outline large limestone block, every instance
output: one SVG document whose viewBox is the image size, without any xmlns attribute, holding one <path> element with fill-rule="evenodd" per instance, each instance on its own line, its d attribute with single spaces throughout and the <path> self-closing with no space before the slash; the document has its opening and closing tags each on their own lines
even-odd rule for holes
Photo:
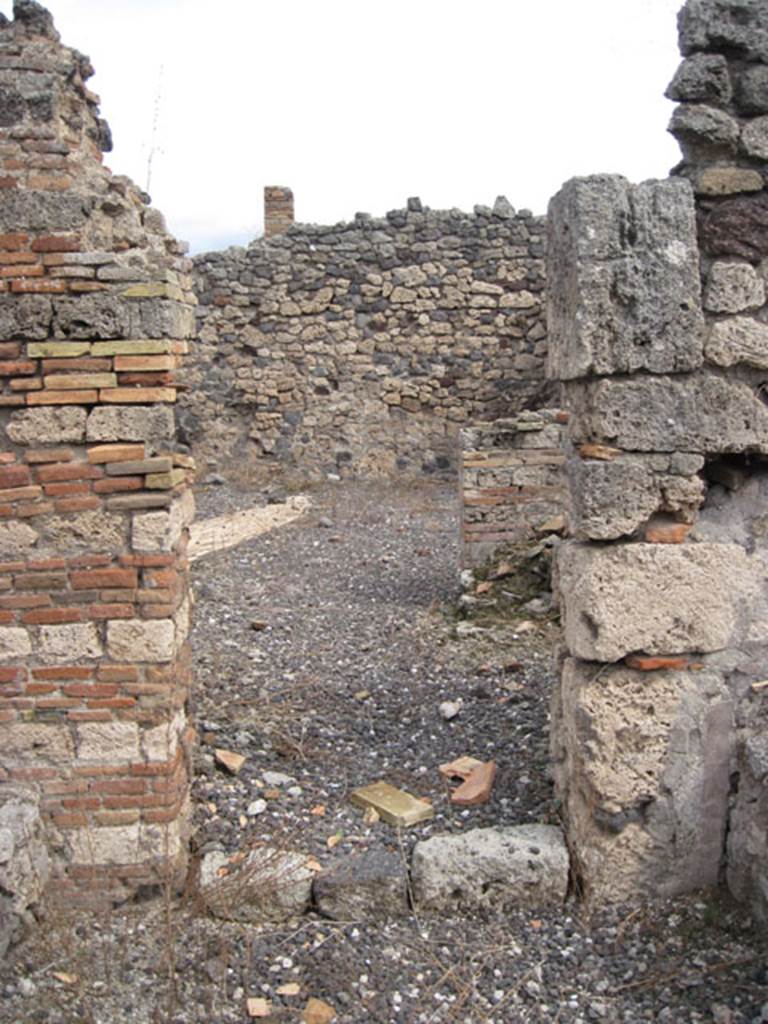
<svg viewBox="0 0 768 1024">
<path fill-rule="evenodd" d="M 20 722 L 4 726 L 3 739 L 3 763 L 9 765 L 23 765 L 27 767 L 42 766 L 51 766 L 60 768 L 69 764 L 75 754 L 70 731 L 67 726 L 53 723 Z"/>
<path fill-rule="evenodd" d="M 77 551 L 85 550 L 89 552 L 124 552 L 127 545 L 127 524 L 125 516 L 100 509 L 91 509 L 83 512 L 60 515 L 48 515 L 40 525 L 40 539 L 38 545 L 40 551 L 71 553 Z"/>
<path fill-rule="evenodd" d="M 548 223 L 548 377 L 567 380 L 595 374 L 615 374 L 646 370 L 656 373 L 688 371 L 701 366 L 704 323 L 702 316 L 694 202 L 690 186 L 681 179 L 632 185 L 620 176 L 597 176 L 569 181 L 550 203 Z"/>
<path fill-rule="evenodd" d="M 730 55 L 768 62 L 768 0 L 689 0 L 678 14 L 679 43 L 681 52 L 686 55 L 699 51 L 722 51 L 727 49 Z"/>
<path fill-rule="evenodd" d="M 663 545 L 638 543 L 606 547 L 567 542 L 559 547 L 556 560 L 566 643 L 571 654 L 586 661 L 615 662 L 633 652 L 668 654 L 718 651 L 731 645 L 756 627 L 754 620 L 759 619 L 764 637 L 768 620 L 764 601 L 760 601 L 759 568 L 738 544 L 689 544 Z"/>
<path fill-rule="evenodd" d="M 91 827 L 67 831 L 66 835 L 71 851 L 72 862 L 76 864 L 95 865 L 122 865 L 156 861 L 159 865 L 180 853 L 184 812 L 176 820 L 162 826 L 145 825 L 138 823 L 127 825 L 95 828 Z"/>
<path fill-rule="evenodd" d="M 436 836 L 416 844 L 412 856 L 412 880 L 414 901 L 418 908 L 454 912 L 458 909 L 484 907 L 497 909 L 522 905 L 538 905 L 563 902 L 567 893 L 569 869 L 569 857 L 561 830 L 553 825 L 525 825 L 475 829 L 465 833 Z"/>
<path fill-rule="evenodd" d="M 675 514 L 685 521 L 691 521 L 703 499 L 704 485 L 698 473 L 704 462 L 703 456 L 675 453 L 647 455 L 621 455 L 609 461 L 575 457 L 568 460 L 566 468 L 570 489 L 569 525 L 574 536 L 581 539 L 610 540 L 633 534 L 657 512 Z"/>
<path fill-rule="evenodd" d="M 10 522 L 0 523 L 0 555 L 16 560 L 20 558 L 31 558 L 29 552 L 39 540 L 39 534 L 29 525 L 25 522 L 17 520 L 11 520 Z"/>
<path fill-rule="evenodd" d="M 110 620 L 107 625 L 107 646 L 110 656 L 118 661 L 161 662 L 168 662 L 173 659 L 175 652 L 175 629 L 173 620 L 168 619 L 146 620 L 130 619 L 132 620 Z"/>
<path fill-rule="evenodd" d="M 161 404 L 153 406 L 123 406 L 95 407 L 88 416 L 87 427 L 87 442 L 140 441 L 151 442 L 168 441 L 174 437 L 175 426 L 172 406 Z"/>
<path fill-rule="evenodd" d="M 567 659 L 553 705 L 553 755 L 557 790 L 565 810 L 569 843 L 577 853 L 577 869 L 587 897 L 600 902 L 679 893 L 716 883 L 720 866 L 727 814 L 731 759 L 734 742 L 733 711 L 729 690 L 717 670 L 637 672 L 622 666 L 598 666 Z"/>
<path fill-rule="evenodd" d="M 92 623 L 53 625 L 40 627 L 37 653 L 41 660 L 48 663 L 65 663 L 76 664 L 80 661 L 99 657 L 103 653 L 98 628 Z"/>
<path fill-rule="evenodd" d="M 760 399 L 759 389 L 744 381 L 722 377 L 712 371 L 669 378 L 649 376 L 623 380 L 608 379 L 567 385 L 568 404 L 571 410 L 570 433 L 575 443 L 598 441 L 629 451 L 644 452 L 684 452 L 717 453 L 752 451 L 768 453 L 768 408 Z"/>
</svg>

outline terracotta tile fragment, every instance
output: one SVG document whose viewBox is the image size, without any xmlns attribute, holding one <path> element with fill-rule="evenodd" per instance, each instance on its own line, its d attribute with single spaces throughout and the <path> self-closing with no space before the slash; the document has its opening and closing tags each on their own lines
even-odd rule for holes
<svg viewBox="0 0 768 1024">
<path fill-rule="evenodd" d="M 642 671 L 671 670 L 686 670 L 689 666 L 689 659 L 683 656 L 659 656 L 639 655 L 630 655 L 625 658 L 625 664 L 630 668 Z"/>
<path fill-rule="evenodd" d="M 488 761 L 474 769 L 466 779 L 451 795 L 451 802 L 459 806 L 473 806 L 485 803 L 489 800 L 496 774 L 496 764 L 492 761 Z"/>
</svg>

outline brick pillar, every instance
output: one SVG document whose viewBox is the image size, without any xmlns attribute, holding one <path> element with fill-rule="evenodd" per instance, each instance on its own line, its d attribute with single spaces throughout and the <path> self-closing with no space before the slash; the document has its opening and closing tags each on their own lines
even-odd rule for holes
<svg viewBox="0 0 768 1024">
<path fill-rule="evenodd" d="M 186 704 L 190 677 L 188 565 L 185 552 L 194 503 L 188 486 L 193 462 L 175 443 L 174 407 L 177 379 L 194 321 L 186 249 L 167 234 L 162 218 L 128 179 L 114 176 L 102 165 L 101 150 L 109 148 L 109 132 L 85 83 L 92 70 L 86 57 L 60 44 L 49 13 L 32 0 L 17 1 L 14 21 L 0 24 L 0 81 L 5 99 L 0 136 L 5 165 L 0 185 L 0 782 L 36 786 L 54 851 L 54 896 L 76 904 L 102 904 L 129 896 L 137 887 L 178 875 L 184 864 L 188 789 Z"/>
<path fill-rule="evenodd" d="M 264 234 L 266 238 L 285 233 L 294 222 L 294 201 L 291 189 L 277 186 L 265 186 L 264 191 Z"/>
</svg>

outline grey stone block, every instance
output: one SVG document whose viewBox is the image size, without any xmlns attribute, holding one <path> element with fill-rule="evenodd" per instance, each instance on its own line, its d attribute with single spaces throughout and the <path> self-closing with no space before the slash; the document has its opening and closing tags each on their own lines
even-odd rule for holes
<svg viewBox="0 0 768 1024">
<path fill-rule="evenodd" d="M 716 321 L 711 324 L 705 346 L 705 356 L 708 361 L 722 367 L 728 367 L 738 364 L 742 364 L 761 369 L 768 368 L 768 325 L 751 317 L 739 316 Z"/>
<path fill-rule="evenodd" d="M 171 406 L 158 404 L 153 406 L 104 406 L 94 408 L 87 417 L 87 442 L 139 441 L 152 442 L 168 441 L 174 437 L 175 425 L 173 410 Z"/>
<path fill-rule="evenodd" d="M 572 379 L 595 374 L 615 374 L 647 370 L 654 373 L 681 372 L 701 366 L 704 324 L 700 306 L 700 287 L 693 196 L 690 185 L 681 179 L 632 186 L 620 176 L 597 176 L 569 181 L 550 203 L 548 294 L 549 346 L 547 373 L 553 379 Z"/>
<path fill-rule="evenodd" d="M 729 262 L 717 261 L 712 264 L 708 274 L 704 296 L 704 306 L 708 311 L 718 313 L 737 313 L 760 308 L 765 302 L 765 286 L 762 278 L 751 264 L 743 262 Z"/>
<path fill-rule="evenodd" d="M 218 918 L 255 924 L 281 922 L 300 916 L 310 905 L 313 873 L 307 865 L 308 858 L 306 854 L 267 847 L 255 848 L 239 865 L 233 865 L 226 854 L 216 851 L 206 854 L 201 864 L 200 881 L 202 895 L 208 909 Z M 229 872 L 222 877 L 217 873 L 224 867 Z"/>
<path fill-rule="evenodd" d="M 568 384 L 567 389 L 571 436 L 575 443 L 597 441 L 635 452 L 687 452 L 718 453 L 752 451 L 768 453 L 768 409 L 761 400 L 759 389 L 742 380 L 730 379 L 712 372 L 669 378 L 647 376 L 626 380 L 605 380 Z"/>
<path fill-rule="evenodd" d="M 567 893 L 569 872 L 569 856 L 561 830 L 553 825 L 525 825 L 477 829 L 461 834 L 436 836 L 416 844 L 412 856 L 412 875 L 414 902 L 419 909 L 453 912 L 460 909 L 483 907 L 498 908 L 562 903 Z"/>
<path fill-rule="evenodd" d="M 322 914 L 335 920 L 361 920 L 402 916 L 409 913 L 407 872 L 401 854 L 384 850 L 369 850 L 357 855 L 352 855 L 315 879 L 313 887 L 313 897 L 315 905 Z"/>
<path fill-rule="evenodd" d="M 34 446 L 45 443 L 77 443 L 85 440 L 86 411 L 80 407 L 43 407 L 13 412 L 6 428 L 6 434 L 15 445 Z"/>
</svg>

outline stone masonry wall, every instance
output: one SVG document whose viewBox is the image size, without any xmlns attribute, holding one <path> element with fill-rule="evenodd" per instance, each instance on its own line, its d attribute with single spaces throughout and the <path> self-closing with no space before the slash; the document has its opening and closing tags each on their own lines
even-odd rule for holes
<svg viewBox="0 0 768 1024">
<path fill-rule="evenodd" d="M 564 406 L 570 411 L 568 471 L 573 537 L 559 548 L 557 567 L 566 646 L 562 679 L 554 707 L 557 780 L 586 893 L 597 900 L 676 892 L 714 884 L 725 874 L 733 892 L 768 920 L 768 775 L 765 667 L 768 630 L 766 499 L 768 492 L 768 415 L 764 382 L 768 366 L 767 231 L 768 0 L 689 0 L 678 18 L 683 62 L 669 90 L 680 102 L 670 125 L 685 156 L 673 180 L 632 185 L 615 176 L 572 180 L 550 205 L 550 374 L 563 382 Z"/>
<path fill-rule="evenodd" d="M 461 459 L 459 489 L 460 495 L 462 540 L 461 559 L 462 569 L 480 566 L 503 546 L 534 538 L 545 523 L 554 531 L 553 519 L 564 516 L 566 491 L 563 468 L 565 460 L 563 445 L 566 416 L 557 410 L 539 410 L 520 413 L 517 418 L 477 424 L 460 431 Z"/>
<path fill-rule="evenodd" d="M 457 431 L 463 423 L 513 415 L 523 408 L 543 403 L 545 338 L 542 298 L 544 286 L 544 221 L 524 211 L 516 214 L 502 197 L 493 208 L 476 207 L 474 214 L 425 210 L 417 199 L 379 220 L 359 214 L 354 222 L 327 227 L 295 225 L 284 234 L 237 249 L 201 255 L 195 261 L 199 340 L 195 348 L 181 422 L 185 437 L 201 455 L 221 460 L 259 458 L 316 473 L 380 474 L 456 469 Z"/>
<path fill-rule="evenodd" d="M 71 904 L 97 904 L 125 897 L 138 886 L 158 883 L 183 865 L 188 773 L 184 747 L 191 739 L 185 716 L 190 670 L 187 640 L 189 608 L 185 547 L 193 503 L 186 483 L 193 464 L 174 444 L 175 375 L 194 327 L 193 298 L 185 250 L 166 233 L 162 218 L 128 179 L 114 176 L 102 164 L 101 150 L 109 149 L 109 132 L 85 83 L 93 71 L 86 57 L 60 44 L 49 13 L 32 0 L 16 0 L 14 21 L 0 20 L 0 550 L 0 788 L 32 787 L 46 823 L 54 896 Z"/>
</svg>

